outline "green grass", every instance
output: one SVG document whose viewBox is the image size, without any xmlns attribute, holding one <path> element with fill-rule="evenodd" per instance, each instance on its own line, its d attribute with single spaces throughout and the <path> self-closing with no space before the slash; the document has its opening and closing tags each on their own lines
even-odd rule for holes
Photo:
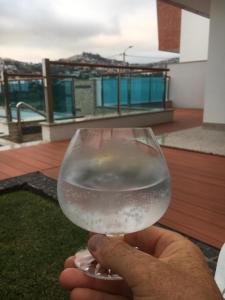
<svg viewBox="0 0 225 300">
<path fill-rule="evenodd" d="M 59 286 L 58 277 L 63 268 L 64 259 L 74 253 L 86 244 L 87 234 L 67 220 L 58 206 L 47 199 L 28 191 L 22 190 L 1 195 L 0 198 L 0 299 L 9 300 L 22 299 L 55 300 L 68 299 L 68 293 Z"/>
</svg>

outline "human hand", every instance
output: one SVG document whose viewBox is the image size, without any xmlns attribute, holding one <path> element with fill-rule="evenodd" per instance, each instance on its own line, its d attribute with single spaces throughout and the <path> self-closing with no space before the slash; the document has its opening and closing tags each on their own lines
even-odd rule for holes
<svg viewBox="0 0 225 300">
<path fill-rule="evenodd" d="M 120 274 L 124 279 L 124 281 L 107 281 L 94 279 L 87 276 L 82 272 L 74 268 L 74 263 L 72 257 L 65 262 L 66 269 L 61 273 L 60 280 L 62 286 L 71 290 L 71 299 L 82 300 L 86 299 L 97 300 L 126 300 L 124 299 L 147 300 L 218 300 L 223 299 L 204 260 L 202 253 L 195 245 L 180 235 L 167 230 L 155 227 L 151 227 L 143 231 L 131 234 L 125 236 L 125 242 L 118 238 L 109 238 L 99 234 L 92 236 L 89 242 L 89 249 L 92 254 L 103 267 L 112 269 L 116 273 Z M 135 247 L 133 246 L 138 246 L 138 251 Z"/>
</svg>

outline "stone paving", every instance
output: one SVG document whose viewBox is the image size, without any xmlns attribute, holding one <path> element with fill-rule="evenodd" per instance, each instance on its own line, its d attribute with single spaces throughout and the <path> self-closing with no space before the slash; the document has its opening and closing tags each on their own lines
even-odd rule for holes
<svg viewBox="0 0 225 300">
<path fill-rule="evenodd" d="M 225 128 L 209 128 L 204 126 L 195 127 L 170 133 L 161 134 L 157 138 L 161 146 L 173 147 L 175 148 L 184 149 L 201 152 L 211 154 L 221 155 L 225 156 Z"/>
</svg>

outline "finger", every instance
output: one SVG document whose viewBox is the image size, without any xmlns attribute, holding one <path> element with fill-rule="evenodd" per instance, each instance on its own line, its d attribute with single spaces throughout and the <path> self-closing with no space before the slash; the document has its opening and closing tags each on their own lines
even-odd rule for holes
<svg viewBox="0 0 225 300">
<path fill-rule="evenodd" d="M 89 239 L 90 238 L 97 233 L 92 232 L 89 232 L 88 235 Z"/>
<path fill-rule="evenodd" d="M 89 250 L 96 259 L 103 267 L 112 269 L 113 272 L 117 273 L 123 277 L 131 289 L 135 285 L 139 284 L 145 274 L 146 265 L 148 265 L 148 269 L 151 269 L 151 265 L 159 264 L 158 260 L 152 256 L 136 249 L 125 242 L 119 238 L 110 238 L 103 235 L 97 234 L 91 238 L 88 243 Z"/>
<path fill-rule="evenodd" d="M 129 244 L 137 247 L 144 252 L 148 253 L 157 257 L 159 257 L 164 249 L 170 244 L 179 241 L 186 239 L 181 235 L 172 231 L 161 228 L 154 226 L 152 226 L 144 230 L 130 234 L 125 235 L 125 236 L 124 240 Z"/>
<path fill-rule="evenodd" d="M 201 262 L 204 260 L 201 252 L 198 247 L 191 243 L 188 239 L 181 235 L 172 231 L 161 228 L 154 226 L 150 227 L 145 230 L 131 234 L 125 236 L 125 241 L 131 245 L 136 246 L 141 250 L 152 255 L 160 260 L 168 262 L 168 261 L 173 262 L 173 259 L 182 261 L 188 257 L 192 260 L 194 254 L 196 259 Z"/>
<path fill-rule="evenodd" d="M 86 288 L 74 288 L 76 289 L 72 290 L 70 296 L 70 300 L 85 300 L 89 299 L 94 300 L 127 300 L 128 298 L 122 296 L 116 295 L 114 295 L 107 293 Z"/>
<path fill-rule="evenodd" d="M 75 288 L 86 288 L 93 289 L 109 293 L 115 294 L 130 295 L 131 293 L 124 281 L 111 281 L 99 280 L 89 277 L 86 275 L 81 271 L 75 268 L 68 268 L 63 271 L 60 276 L 60 284 L 65 288 L 71 290 Z"/>
<path fill-rule="evenodd" d="M 69 268 L 75 268 L 75 262 L 74 264 L 75 256 L 71 256 L 67 258 L 64 263 L 64 269 Z"/>
</svg>

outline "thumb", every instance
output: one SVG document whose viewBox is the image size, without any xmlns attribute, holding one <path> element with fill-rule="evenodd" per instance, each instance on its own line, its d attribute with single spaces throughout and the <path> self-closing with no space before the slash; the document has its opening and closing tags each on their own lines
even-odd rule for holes
<svg viewBox="0 0 225 300">
<path fill-rule="evenodd" d="M 108 237 L 100 234 L 96 234 L 89 239 L 88 246 L 89 250 L 96 259 L 103 267 L 112 269 L 116 273 L 122 276 L 128 284 L 130 288 L 139 285 L 146 276 L 146 265 L 148 265 L 147 269 L 149 270 L 150 264 L 153 265 L 158 264 L 158 260 L 150 255 L 146 253 L 140 251 L 124 242 L 121 238 L 115 237 Z"/>
</svg>

